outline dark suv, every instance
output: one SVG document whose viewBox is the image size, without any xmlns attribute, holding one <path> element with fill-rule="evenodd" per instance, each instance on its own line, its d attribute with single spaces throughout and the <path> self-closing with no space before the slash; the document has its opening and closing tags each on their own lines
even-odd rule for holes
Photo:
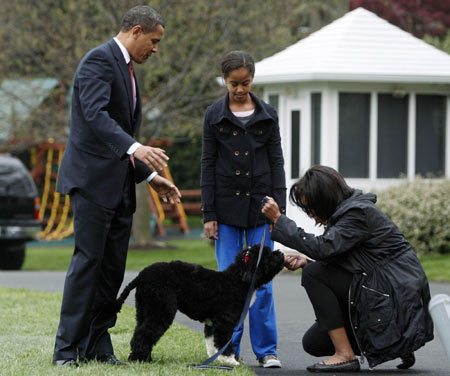
<svg viewBox="0 0 450 376">
<path fill-rule="evenodd" d="M 34 182 L 28 171 L 20 160 L 8 154 L 0 154 L 0 269 L 9 270 L 17 270 L 21 268 L 25 257 L 25 243 L 36 238 L 41 229 L 40 223 L 38 219 L 39 209 L 39 202 L 38 193 Z"/>
</svg>

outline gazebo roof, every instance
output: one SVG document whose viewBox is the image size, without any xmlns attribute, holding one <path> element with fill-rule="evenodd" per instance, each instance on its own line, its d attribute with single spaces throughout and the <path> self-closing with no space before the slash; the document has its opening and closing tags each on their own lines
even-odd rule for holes
<svg viewBox="0 0 450 376">
<path fill-rule="evenodd" d="M 315 81 L 378 82 L 427 83 L 450 83 L 450 55 L 430 45 L 384 20 L 373 13 L 363 8 L 357 8 L 314 33 L 277 53 L 256 63 L 254 84 L 262 84 L 288 82 Z"/>
</svg>

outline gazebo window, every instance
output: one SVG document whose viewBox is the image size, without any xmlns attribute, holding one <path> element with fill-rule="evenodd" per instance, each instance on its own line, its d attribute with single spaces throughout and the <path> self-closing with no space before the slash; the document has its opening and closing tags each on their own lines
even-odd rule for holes
<svg viewBox="0 0 450 376">
<path fill-rule="evenodd" d="M 446 116 L 445 105 L 445 96 L 441 95 L 416 95 L 416 167 L 415 172 L 424 176 L 440 176 L 444 174 L 445 158 L 445 120 Z"/>
<path fill-rule="evenodd" d="M 300 164 L 300 111 L 296 110 L 291 111 L 291 178 L 295 179 L 299 178 Z"/>
<path fill-rule="evenodd" d="M 339 93 L 339 135 L 338 154 L 339 158 L 338 163 L 338 168 L 344 177 L 355 178 L 367 178 L 369 175 L 369 152 L 370 118 L 370 94 L 364 93 Z"/>
<path fill-rule="evenodd" d="M 400 98 L 395 97 L 391 94 L 378 94 L 378 118 L 377 161 L 377 178 L 399 178 L 402 174 L 406 176 L 407 170 L 407 153 L 408 131 L 408 96 L 404 96 Z"/>
<path fill-rule="evenodd" d="M 271 94 L 268 96 L 268 100 L 269 104 L 273 106 L 277 113 L 278 113 L 279 109 L 279 95 L 277 94 Z"/>
<path fill-rule="evenodd" d="M 312 93 L 311 96 L 311 165 L 320 165 L 320 156 L 321 148 L 320 150 L 321 128 L 321 103 L 322 99 L 321 97 L 321 93 Z"/>
</svg>

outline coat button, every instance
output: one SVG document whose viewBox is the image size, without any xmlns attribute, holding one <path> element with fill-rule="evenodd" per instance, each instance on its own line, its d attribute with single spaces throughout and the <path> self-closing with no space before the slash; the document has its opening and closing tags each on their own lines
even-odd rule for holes
<svg viewBox="0 0 450 376">
<path fill-rule="evenodd" d="M 249 151 L 245 151 L 244 155 L 245 153 L 245 156 L 247 156 L 249 155 Z"/>
<path fill-rule="evenodd" d="M 236 130 L 235 131 L 234 129 L 233 134 L 235 137 L 238 133 L 238 131 Z"/>
<path fill-rule="evenodd" d="M 235 173 L 236 175 L 240 175 L 240 171 L 238 170 L 236 170 Z"/>
<path fill-rule="evenodd" d="M 240 191 L 236 191 L 235 193 L 237 196 L 240 195 Z"/>
<path fill-rule="evenodd" d="M 250 172 L 248 171 L 244 174 L 247 176 L 251 175 L 250 174 Z"/>
<path fill-rule="evenodd" d="M 234 154 L 235 156 L 239 156 L 240 152 L 239 154 L 239 151 L 235 151 Z"/>
<path fill-rule="evenodd" d="M 223 132 L 224 128 L 222 127 L 218 130 L 221 132 Z"/>
<path fill-rule="evenodd" d="M 250 196 L 250 192 L 246 192 L 246 196 Z"/>
</svg>

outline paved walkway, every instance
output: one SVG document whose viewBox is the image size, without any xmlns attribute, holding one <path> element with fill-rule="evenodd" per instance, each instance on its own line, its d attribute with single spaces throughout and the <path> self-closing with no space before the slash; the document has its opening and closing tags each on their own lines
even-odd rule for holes
<svg viewBox="0 0 450 376">
<path fill-rule="evenodd" d="M 258 366 L 249 344 L 248 331 L 244 332 L 241 354 L 246 364 L 252 368 L 257 375 L 313 375 L 306 371 L 306 366 L 321 360 L 304 353 L 301 347 L 301 336 L 314 321 L 314 316 L 311 306 L 304 290 L 300 285 L 300 277 L 289 273 L 283 273 L 275 278 L 274 285 L 279 341 L 279 355 L 283 365 L 282 369 L 263 369 Z M 370 372 L 366 363 L 362 367 L 362 371 L 357 375 L 385 375 L 450 376 L 450 361 L 446 355 L 439 339 L 435 332 L 435 339 L 416 352 L 416 365 L 408 370 L 400 371 L 395 368 L 399 361 L 392 361 L 380 365 Z M 9 272 L 1 271 L 0 276 L 0 286 L 41 290 L 53 292 L 62 292 L 65 272 Z M 189 319 L 183 315 L 177 314 L 176 321 L 195 330 L 203 331 L 202 325 Z M 438 283 L 431 283 L 431 291 L 432 295 L 443 293 L 450 295 L 450 284 Z M 124 283 L 125 284 L 135 277 L 136 272 L 127 272 Z M 134 295 L 127 300 L 128 304 L 134 305 Z"/>
</svg>

